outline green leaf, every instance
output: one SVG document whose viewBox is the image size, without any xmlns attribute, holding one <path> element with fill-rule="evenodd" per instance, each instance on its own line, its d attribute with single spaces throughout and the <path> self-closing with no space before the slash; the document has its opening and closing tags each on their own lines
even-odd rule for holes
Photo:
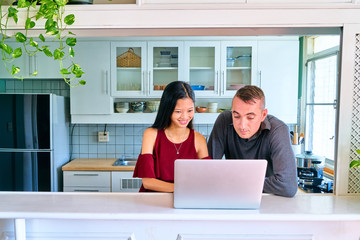
<svg viewBox="0 0 360 240">
<path fill-rule="evenodd" d="M 53 57 L 53 55 L 51 51 L 46 47 L 42 49 L 44 50 L 43 51 L 45 55 L 49 57 Z"/>
<path fill-rule="evenodd" d="M 76 78 L 80 78 L 84 73 L 79 65 L 74 63 L 72 68 L 71 71 L 76 77 Z"/>
<path fill-rule="evenodd" d="M 360 149 L 356 149 L 356 151 L 360 156 Z"/>
<path fill-rule="evenodd" d="M 350 164 L 350 168 L 352 168 L 359 167 L 360 165 L 360 160 L 356 160 L 358 161 L 352 161 Z"/>
<path fill-rule="evenodd" d="M 67 33 L 70 35 L 75 35 L 73 36 L 77 35 L 75 34 L 70 31 Z"/>
<path fill-rule="evenodd" d="M 29 2 L 25 0 L 19 0 L 17 4 L 17 8 L 25 8 L 30 6 L 30 2 Z"/>
<path fill-rule="evenodd" d="M 18 31 L 15 35 L 16 41 L 22 43 L 26 42 L 27 38 L 23 33 L 19 32 Z"/>
<path fill-rule="evenodd" d="M 64 20 L 65 24 L 70 25 L 72 25 L 75 21 L 75 16 L 74 14 L 70 14 L 68 15 L 64 18 Z"/>
<path fill-rule="evenodd" d="M 68 0 L 54 0 L 57 5 L 60 6 L 65 6 L 67 4 Z"/>
<path fill-rule="evenodd" d="M 34 27 L 35 27 L 35 23 L 33 20 L 32 22 L 30 18 L 27 18 L 26 22 L 25 23 L 25 29 L 30 29 Z"/>
<path fill-rule="evenodd" d="M 20 72 L 20 68 L 15 66 L 16 65 L 12 65 L 12 69 L 11 74 L 14 75 Z"/>
<path fill-rule="evenodd" d="M 79 84 L 84 85 L 86 85 L 86 81 L 85 80 L 81 80 L 80 79 Z"/>
<path fill-rule="evenodd" d="M 54 59 L 57 60 L 58 60 L 64 57 L 65 53 L 59 49 L 56 49 L 54 52 Z"/>
<path fill-rule="evenodd" d="M 37 48 L 38 48 L 38 43 L 37 42 L 32 39 L 34 38 L 30 38 L 29 45 L 30 43 L 30 46 Z"/>
<path fill-rule="evenodd" d="M 59 32 L 57 28 L 55 27 L 49 27 L 48 29 L 47 27 L 46 34 L 50 35 L 54 35 L 58 33 Z"/>
<path fill-rule="evenodd" d="M 39 39 L 43 42 L 45 42 L 45 38 L 41 33 L 39 36 Z"/>
<path fill-rule="evenodd" d="M 76 38 L 75 38 L 70 37 L 66 39 L 66 43 L 67 45 L 72 47 L 76 45 L 76 40 L 77 42 Z"/>
<path fill-rule="evenodd" d="M 72 73 L 68 71 L 68 70 L 64 68 L 60 70 L 60 74 L 67 75 L 71 74 Z"/>
<path fill-rule="evenodd" d="M 33 8 L 36 8 L 37 2 L 38 1 L 33 1 L 31 4 L 32 9 Z"/>
<path fill-rule="evenodd" d="M 35 76 L 39 73 L 36 71 L 34 71 L 32 75 L 33 76 Z"/>
<path fill-rule="evenodd" d="M 8 10 L 8 16 L 9 18 L 13 18 L 15 23 L 19 22 L 18 21 L 18 15 L 17 17 L 18 10 L 13 7 L 9 7 Z"/>
<path fill-rule="evenodd" d="M 18 58 L 22 56 L 22 49 L 20 48 L 16 48 L 12 54 L 12 55 L 14 58 Z"/>
<path fill-rule="evenodd" d="M 1 43 L 1 47 L 6 53 L 10 55 L 13 51 L 13 49 L 8 45 L 4 43 Z"/>
<path fill-rule="evenodd" d="M 71 57 L 75 57 L 75 53 L 72 47 L 70 47 L 69 50 L 69 54 Z"/>
</svg>

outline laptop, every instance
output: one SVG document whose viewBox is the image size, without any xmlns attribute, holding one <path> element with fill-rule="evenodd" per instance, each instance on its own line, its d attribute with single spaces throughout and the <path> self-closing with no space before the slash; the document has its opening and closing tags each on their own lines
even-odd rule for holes
<svg viewBox="0 0 360 240">
<path fill-rule="evenodd" d="M 267 161 L 263 159 L 210 160 L 190 159 L 179 159 L 175 161 L 174 184 L 174 208 L 185 208 L 228 209 L 258 209 L 260 205 L 265 177 Z"/>
</svg>

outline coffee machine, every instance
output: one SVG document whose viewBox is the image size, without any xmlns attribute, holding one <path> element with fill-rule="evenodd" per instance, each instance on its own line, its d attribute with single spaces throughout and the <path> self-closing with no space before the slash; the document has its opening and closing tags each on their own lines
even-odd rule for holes
<svg viewBox="0 0 360 240">
<path fill-rule="evenodd" d="M 314 155 L 311 151 L 305 151 L 305 153 L 296 155 L 297 164 L 298 184 L 299 188 L 309 193 L 333 193 L 333 180 L 324 177 L 323 169 L 325 165 L 325 158 L 323 157 Z"/>
</svg>

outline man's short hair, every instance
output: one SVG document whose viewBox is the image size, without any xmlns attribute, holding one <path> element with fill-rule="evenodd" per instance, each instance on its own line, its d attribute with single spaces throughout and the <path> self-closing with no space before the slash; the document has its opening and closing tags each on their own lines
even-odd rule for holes
<svg viewBox="0 0 360 240">
<path fill-rule="evenodd" d="M 261 88 L 258 87 L 253 85 L 247 85 L 236 91 L 235 97 L 237 97 L 246 103 L 251 103 L 249 102 L 255 103 L 256 101 L 254 100 L 261 100 L 262 102 L 262 107 L 264 110 L 265 106 L 265 97 L 264 93 Z"/>
</svg>

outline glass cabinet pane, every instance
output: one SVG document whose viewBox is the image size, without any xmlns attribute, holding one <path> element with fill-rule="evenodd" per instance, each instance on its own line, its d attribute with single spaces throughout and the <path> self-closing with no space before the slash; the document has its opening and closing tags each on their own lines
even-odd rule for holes
<svg viewBox="0 0 360 240">
<path fill-rule="evenodd" d="M 116 61 L 117 65 L 116 86 L 116 91 L 141 91 L 143 86 L 142 86 L 141 55 L 142 57 L 141 47 L 131 47 L 133 48 L 125 47 L 116 47 L 116 57 L 117 55 Z"/>
<path fill-rule="evenodd" d="M 238 47 L 230 46 L 226 48 L 226 90 L 236 90 L 246 85 L 251 85 L 251 77 L 252 47 Z"/>
<path fill-rule="evenodd" d="M 215 47 L 190 47 L 190 75 L 189 77 L 191 85 L 194 85 L 194 88 L 200 90 L 214 90 L 215 78 Z"/>
<path fill-rule="evenodd" d="M 152 80 L 153 86 L 153 91 L 159 91 L 164 89 L 168 83 L 179 80 L 178 77 L 178 55 L 179 47 L 154 47 L 153 50 L 153 82 Z"/>
</svg>

